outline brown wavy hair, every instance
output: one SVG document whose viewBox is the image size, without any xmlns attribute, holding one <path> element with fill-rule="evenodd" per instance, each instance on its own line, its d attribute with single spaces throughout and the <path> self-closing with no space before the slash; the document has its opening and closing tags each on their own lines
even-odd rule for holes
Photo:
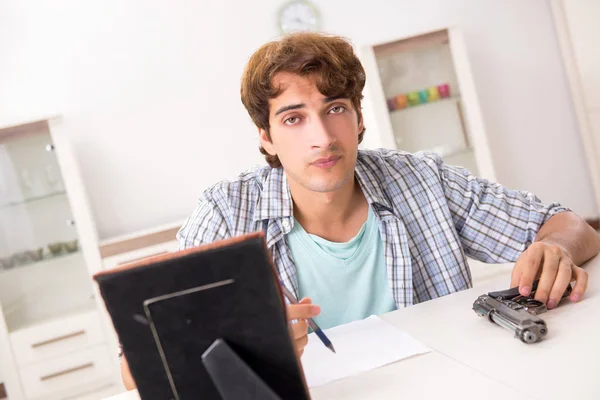
<svg viewBox="0 0 600 400">
<path fill-rule="evenodd" d="M 241 86 L 241 99 L 255 125 L 259 128 L 265 130 L 270 141 L 269 108 L 269 100 L 278 96 L 282 88 L 273 86 L 273 79 L 277 73 L 286 72 L 304 76 L 315 75 L 318 90 L 326 97 L 339 96 L 350 99 L 357 113 L 359 123 L 362 119 L 361 102 L 366 78 L 364 69 L 356 55 L 350 42 L 344 38 L 316 33 L 294 33 L 263 45 L 252 55 L 243 72 Z M 282 166 L 278 157 L 268 154 L 261 145 L 260 152 L 264 155 L 268 164 L 274 168 Z M 362 142 L 365 131 L 364 127 L 358 138 L 358 143 Z"/>
</svg>

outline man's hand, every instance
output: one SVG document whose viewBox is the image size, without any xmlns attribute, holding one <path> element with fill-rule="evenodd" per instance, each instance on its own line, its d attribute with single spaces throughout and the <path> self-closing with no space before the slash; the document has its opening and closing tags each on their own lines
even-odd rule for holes
<svg viewBox="0 0 600 400">
<path fill-rule="evenodd" d="M 136 389 L 136 384 L 132 377 L 127 361 L 124 355 L 123 354 L 121 361 L 121 375 L 122 381 L 127 391 L 131 390 Z"/>
<path fill-rule="evenodd" d="M 519 286 L 519 293 L 524 296 L 530 296 L 532 285 L 535 279 L 539 278 L 539 283 L 535 295 L 535 299 L 546 303 L 548 309 L 554 308 L 560 300 L 570 282 L 575 279 L 576 283 L 570 296 L 570 300 L 574 302 L 579 301 L 587 289 L 588 275 L 586 271 L 573 263 L 572 257 L 566 249 L 556 244 L 543 241 L 535 242 L 519 257 L 512 272 L 511 287 Z"/>
<path fill-rule="evenodd" d="M 308 341 L 308 324 L 306 319 L 312 318 L 320 314 L 320 307 L 312 304 L 311 298 L 304 298 L 297 304 L 291 304 L 287 306 L 287 313 L 289 321 L 298 320 L 298 322 L 292 325 L 292 332 L 296 347 L 299 356 L 302 356 L 305 347 Z"/>
</svg>

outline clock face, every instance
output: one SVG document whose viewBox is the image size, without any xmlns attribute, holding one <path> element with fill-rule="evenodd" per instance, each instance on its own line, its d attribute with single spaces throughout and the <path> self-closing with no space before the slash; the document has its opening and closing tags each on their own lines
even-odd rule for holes
<svg viewBox="0 0 600 400">
<path fill-rule="evenodd" d="M 279 25 L 280 29 L 283 34 L 289 33 L 295 31 L 301 31 L 305 30 L 314 31 L 320 28 L 320 19 L 319 12 L 313 4 L 305 0 L 292 0 L 281 7 L 279 14 Z"/>
</svg>

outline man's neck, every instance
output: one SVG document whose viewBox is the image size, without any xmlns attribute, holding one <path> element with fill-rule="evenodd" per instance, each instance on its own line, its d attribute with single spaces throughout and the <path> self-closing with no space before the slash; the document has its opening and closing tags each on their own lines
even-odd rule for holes
<svg viewBox="0 0 600 400">
<path fill-rule="evenodd" d="M 290 188 L 294 205 L 294 217 L 307 232 L 334 242 L 345 242 L 353 238 L 358 232 L 367 219 L 368 213 L 368 203 L 358 183 L 353 179 L 341 188 L 333 192 L 321 193 L 311 191 L 290 182 Z"/>
</svg>

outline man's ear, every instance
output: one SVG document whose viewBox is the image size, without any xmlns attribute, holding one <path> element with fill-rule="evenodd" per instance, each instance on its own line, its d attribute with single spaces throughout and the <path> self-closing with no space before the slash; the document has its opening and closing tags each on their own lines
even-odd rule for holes
<svg viewBox="0 0 600 400">
<path fill-rule="evenodd" d="M 269 154 L 273 156 L 276 155 L 276 151 L 267 131 L 263 129 L 260 128 L 258 129 L 259 133 L 259 137 L 261 145 L 267 152 Z"/>
<path fill-rule="evenodd" d="M 359 118 L 358 125 L 358 129 L 359 135 L 364 129 L 364 119 L 361 112 Z"/>
</svg>

